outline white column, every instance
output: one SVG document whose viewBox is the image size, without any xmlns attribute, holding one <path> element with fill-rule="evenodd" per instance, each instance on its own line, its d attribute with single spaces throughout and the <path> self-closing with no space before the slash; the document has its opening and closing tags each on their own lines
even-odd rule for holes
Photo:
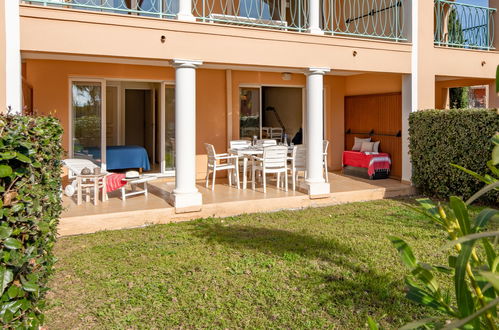
<svg viewBox="0 0 499 330">
<path fill-rule="evenodd" d="M 412 173 L 412 167 L 410 159 L 409 150 L 409 117 L 412 111 L 413 113 L 412 100 L 412 79 L 411 75 L 402 75 L 402 135 L 401 139 L 402 145 L 402 181 L 409 182 L 411 181 Z"/>
<path fill-rule="evenodd" d="M 192 11 L 192 0 L 179 0 L 179 11 L 176 17 L 179 20 L 193 22 L 197 19 L 193 16 Z"/>
<path fill-rule="evenodd" d="M 321 30 L 319 22 L 320 22 L 320 6 L 321 0 L 310 0 L 309 5 L 309 27 L 308 32 L 314 34 L 323 34 L 325 33 Z"/>
<path fill-rule="evenodd" d="M 330 192 L 330 184 L 326 183 L 323 174 L 323 129 L 324 125 L 323 110 L 323 75 L 331 70 L 328 68 L 309 68 L 306 74 L 306 88 L 307 92 L 306 99 L 306 139 L 305 141 L 307 153 L 306 167 L 307 171 L 306 178 L 306 185 L 311 198 L 316 198 L 327 197 Z"/>
<path fill-rule="evenodd" d="M 200 61 L 195 61 L 174 59 L 173 64 L 176 70 L 175 99 L 175 143 L 176 169 L 175 188 L 171 196 L 171 201 L 176 208 L 178 212 L 183 212 L 200 211 L 202 203 L 202 197 L 196 187 L 196 67 L 203 63 Z"/>
<path fill-rule="evenodd" d="M 21 70 L 20 37 L 20 28 L 19 5 L 18 1 L 5 0 L 4 2 L 5 24 L 5 61 L 6 69 L 5 84 L 6 106 L 11 107 L 11 111 L 17 113 L 21 113 L 22 109 L 22 93 Z"/>
</svg>

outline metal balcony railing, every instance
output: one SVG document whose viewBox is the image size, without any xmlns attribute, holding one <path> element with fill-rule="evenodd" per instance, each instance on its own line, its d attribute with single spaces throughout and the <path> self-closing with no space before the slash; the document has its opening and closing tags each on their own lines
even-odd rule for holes
<svg viewBox="0 0 499 330">
<path fill-rule="evenodd" d="M 117 13 L 162 18 L 174 18 L 178 11 L 178 0 L 28 0 L 22 0 L 22 2 L 30 4 L 35 4 L 47 6 L 55 6 L 65 8 L 82 9 L 103 12 Z"/>
<path fill-rule="evenodd" d="M 446 0 L 435 0 L 435 45 L 462 48 L 479 49 L 488 50 L 493 49 L 494 33 L 494 23 L 493 16 L 497 9 L 469 4 L 458 3 Z"/>
<path fill-rule="evenodd" d="M 406 0 L 352 0 L 348 1 L 340 0 L 324 0 L 322 9 L 323 23 L 323 30 L 336 35 L 357 36 L 398 41 L 403 41 L 407 40 L 407 33 L 405 30 L 405 7 L 409 5 Z"/>
<path fill-rule="evenodd" d="M 226 24 L 254 26 L 273 29 L 297 31 L 305 31 L 308 27 L 308 0 L 208 0 L 193 0 L 193 15 L 206 22 L 217 22 Z"/>
<path fill-rule="evenodd" d="M 405 41 L 404 12 L 407 0 L 321 0 L 320 25 L 327 34 L 364 37 L 399 41 Z M 309 0 L 192 0 L 192 13 L 199 21 L 211 23 L 218 23 L 243 26 L 250 26 L 287 31 L 306 32 L 309 27 Z M 20 0 L 25 3 L 56 6 L 65 8 L 84 9 L 96 11 L 162 18 L 174 18 L 179 10 L 179 0 Z"/>
</svg>

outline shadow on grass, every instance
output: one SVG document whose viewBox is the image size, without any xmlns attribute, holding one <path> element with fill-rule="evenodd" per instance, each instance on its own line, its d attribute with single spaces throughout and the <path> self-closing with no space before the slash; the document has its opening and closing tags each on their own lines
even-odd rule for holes
<svg viewBox="0 0 499 330">
<path fill-rule="evenodd" d="M 309 259 L 315 266 L 305 266 L 305 271 L 311 275 L 307 280 L 317 295 L 319 305 L 331 307 L 330 314 L 334 316 L 337 305 L 343 308 L 351 308 L 359 314 L 359 319 L 363 319 L 367 314 L 388 315 L 392 312 L 401 317 L 405 314 L 410 315 L 411 311 L 396 310 L 406 303 L 402 290 L 402 280 L 396 280 L 387 274 L 383 267 L 376 269 L 376 263 L 370 266 L 363 262 L 370 255 L 368 250 L 362 257 L 351 247 L 333 238 L 327 239 L 279 229 L 273 229 L 241 225 L 228 225 L 209 223 L 197 223 L 194 228 L 193 234 L 206 240 L 227 246 L 240 252 L 251 251 L 274 255 L 285 262 L 289 262 L 290 271 L 297 269 L 303 270 L 303 264 L 293 267 L 294 260 L 289 259 L 289 255 L 298 255 L 303 258 Z"/>
</svg>

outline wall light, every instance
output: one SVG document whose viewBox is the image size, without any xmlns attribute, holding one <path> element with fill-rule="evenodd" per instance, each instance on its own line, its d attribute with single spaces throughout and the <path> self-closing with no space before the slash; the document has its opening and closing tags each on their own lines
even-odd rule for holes
<svg viewBox="0 0 499 330">
<path fill-rule="evenodd" d="M 291 80 L 292 76 L 292 74 L 288 72 L 284 72 L 281 74 L 282 80 L 287 81 Z"/>
</svg>

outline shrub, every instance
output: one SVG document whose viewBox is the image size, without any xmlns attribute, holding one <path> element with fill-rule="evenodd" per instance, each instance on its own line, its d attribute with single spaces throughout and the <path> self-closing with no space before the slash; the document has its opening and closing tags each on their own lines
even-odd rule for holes
<svg viewBox="0 0 499 330">
<path fill-rule="evenodd" d="M 442 198 L 451 195 L 461 196 L 467 199 L 483 185 L 479 180 L 450 165 L 455 164 L 484 175 L 491 174 L 491 170 L 485 165 L 490 158 L 491 145 L 490 139 L 499 129 L 499 114 L 497 110 L 475 109 L 464 109 L 454 110 L 428 110 L 411 113 L 409 120 L 409 146 L 413 170 L 412 181 L 421 192 L 427 195 Z M 481 198 L 482 202 L 494 204 L 499 203 L 499 191 L 488 193 Z"/>
<path fill-rule="evenodd" d="M 468 208 L 471 203 L 488 191 L 499 189 L 499 133 L 492 140 L 495 146 L 492 153 L 492 159 L 488 162 L 488 166 L 495 175 L 485 178 L 476 173 L 463 169 L 467 173 L 479 178 L 487 184 L 465 202 L 460 198 L 451 195 L 448 206 L 433 203 L 430 199 L 419 199 L 420 207 L 414 209 L 442 228 L 451 242 L 446 245 L 447 248 L 453 248 L 456 254 L 449 255 L 447 259 L 448 266 L 438 266 L 422 263 L 417 260 L 408 244 L 401 238 L 390 236 L 389 238 L 398 251 L 403 262 L 411 271 L 405 278 L 407 287 L 406 297 L 413 301 L 440 311 L 443 315 L 413 322 L 403 327 L 409 329 L 422 328 L 428 324 L 437 329 L 497 329 L 499 322 L 497 307 L 499 300 L 499 258 L 496 247 L 499 231 L 485 231 L 489 222 L 498 218 L 499 210 L 490 208 L 484 209 L 477 215 L 472 217 Z M 439 277 L 446 276 L 454 278 L 454 292 L 442 288 L 439 284 Z M 378 327 L 373 320 L 368 320 L 372 330 Z"/>
<path fill-rule="evenodd" d="M 0 321 L 6 327 L 38 328 L 43 322 L 44 293 L 48 290 L 46 286 L 48 276 L 52 271 L 55 260 L 52 251 L 56 238 L 58 220 L 62 209 L 61 200 L 61 159 L 63 152 L 60 141 L 63 131 L 58 121 L 51 117 L 36 117 L 5 115 L 0 115 L 0 267 L 1 304 Z"/>
</svg>

